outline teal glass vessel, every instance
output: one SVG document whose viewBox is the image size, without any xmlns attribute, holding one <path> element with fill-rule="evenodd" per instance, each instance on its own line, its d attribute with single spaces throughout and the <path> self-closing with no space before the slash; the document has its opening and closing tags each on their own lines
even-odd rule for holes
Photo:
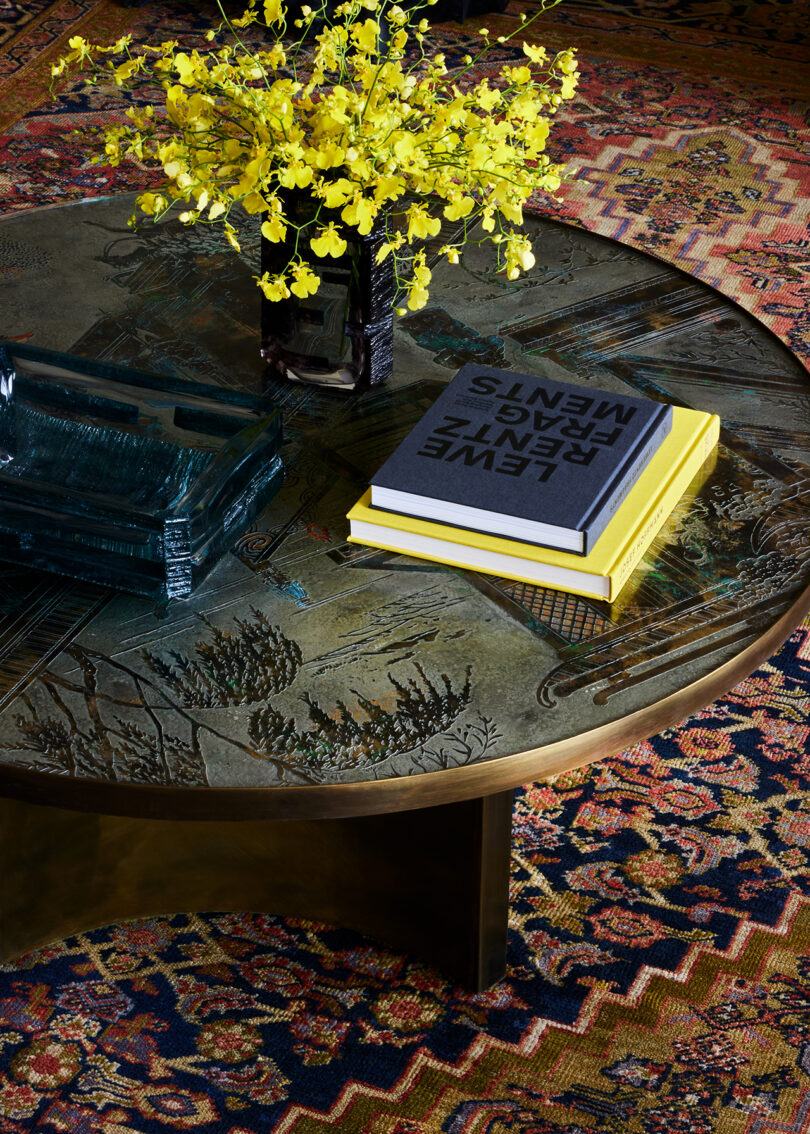
<svg viewBox="0 0 810 1134">
<path fill-rule="evenodd" d="M 202 383 L 150 373 L 0 340 L 0 559 L 159 598 L 188 596 L 280 488 L 283 478 L 281 409 L 263 398 Z"/>
</svg>

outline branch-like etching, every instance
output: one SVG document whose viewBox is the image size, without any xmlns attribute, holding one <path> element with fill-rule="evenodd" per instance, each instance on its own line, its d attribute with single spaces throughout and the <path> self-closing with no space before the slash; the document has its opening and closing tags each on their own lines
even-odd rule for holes
<svg viewBox="0 0 810 1134">
<path fill-rule="evenodd" d="M 206 783 L 205 768 L 194 748 L 180 738 L 166 734 L 162 730 L 151 733 L 132 723 L 118 720 L 123 739 L 118 747 L 119 757 L 126 761 L 127 779 L 133 782 L 152 784 L 156 782 L 185 786 L 201 785 Z"/>
<path fill-rule="evenodd" d="M 391 712 L 353 690 L 360 710 L 359 717 L 341 701 L 337 701 L 337 711 L 329 715 L 308 693 L 303 698 L 308 707 L 311 727 L 302 730 L 270 706 L 252 712 L 249 727 L 250 741 L 258 749 L 279 756 L 283 754 L 292 764 L 299 764 L 314 772 L 378 764 L 388 758 L 418 747 L 449 728 L 469 703 L 471 692 L 471 667 L 467 668 L 464 685 L 458 690 L 446 674 L 441 675 L 443 689 L 432 682 L 420 665 L 414 664 L 419 676 L 402 683 L 389 674 L 389 680 L 396 691 L 396 707 Z"/>
<path fill-rule="evenodd" d="M 158 785 L 203 785 L 209 781 L 199 737 L 203 733 L 275 768 L 282 782 L 319 783 L 328 773 L 360 768 L 375 769 L 387 759 L 421 747 L 448 730 L 471 701 L 471 666 L 459 688 L 447 674 L 433 681 L 417 663 L 415 676 L 403 682 L 388 674 L 393 692 L 383 699 L 390 709 L 352 689 L 356 702 L 351 710 L 342 699 L 329 711 L 307 692 L 302 695 L 310 720 L 303 726 L 282 714 L 267 701 L 233 720 L 247 729 L 247 743 L 234 734 L 222 732 L 215 721 L 201 720 L 180 701 L 202 707 L 218 707 L 224 703 L 223 683 L 238 706 L 261 688 L 277 690 L 292 682 L 301 664 L 300 648 L 278 631 L 272 634 L 275 652 L 264 649 L 267 621 L 254 610 L 254 619 L 238 623 L 239 634 L 213 634 L 198 647 L 198 655 L 213 667 L 206 675 L 202 664 L 175 654 L 167 691 L 159 682 L 117 660 L 75 644 L 66 651 L 78 664 L 80 677 L 44 671 L 39 679 L 57 712 L 48 713 L 25 693 L 22 699 L 27 711 L 16 716 L 20 739 L 5 749 L 37 754 L 28 766 L 71 776 Z M 483 751 L 496 734 L 486 721 L 482 730 L 463 730 L 448 742 L 459 750 L 457 762 L 474 758 L 475 743 Z M 218 667 L 212 651 L 223 641 L 229 651 L 227 665 Z M 239 685 L 232 680 L 237 659 L 246 660 L 247 678 Z M 119 679 L 108 691 L 103 671 L 109 667 Z M 128 680 L 130 692 L 121 687 L 120 678 Z M 154 666 L 163 677 L 158 657 Z"/>
<path fill-rule="evenodd" d="M 479 714 L 476 720 L 452 732 L 435 748 L 423 747 L 421 753 L 414 759 L 414 764 L 423 771 L 432 771 L 466 765 L 480 760 L 502 735 L 492 718 Z"/>
<path fill-rule="evenodd" d="M 171 663 L 150 651 L 141 652 L 148 666 L 183 705 L 190 708 L 210 708 L 261 702 L 289 687 L 300 669 L 302 658 L 299 646 L 269 621 L 263 612 L 251 607 L 253 617 L 249 619 L 234 619 L 235 632 L 222 630 L 206 619 L 202 619 L 209 632 L 208 637 L 195 643 L 194 648 L 198 660 L 193 660 L 178 651 L 170 651 Z"/>
<path fill-rule="evenodd" d="M 42 716 L 28 696 L 23 699 L 29 715 L 17 714 L 15 721 L 22 740 L 14 747 L 38 754 L 35 768 L 42 770 L 97 779 L 117 780 L 122 779 L 137 783 L 198 785 L 207 783 L 205 765 L 197 748 L 178 737 L 166 734 L 156 714 L 148 704 L 139 680 L 133 675 L 139 697 L 128 702 L 128 707 L 145 708 L 152 724 L 152 732 L 116 716 L 114 725 L 105 722 L 100 706 L 108 699 L 98 689 L 98 664 L 88 653 L 75 647 L 70 651 L 80 665 L 84 684 L 72 683 L 47 671 L 40 678 L 62 717 Z M 82 730 L 59 689 L 72 691 L 83 695 L 90 726 Z"/>
<path fill-rule="evenodd" d="M 44 716 L 27 695 L 21 697 L 29 715 L 18 714 L 15 719 L 21 739 L 14 743 L 0 744 L 0 750 L 37 753 L 36 760 L 22 767 L 112 781 L 129 779 L 154 784 L 207 784 L 207 772 L 199 737 L 203 731 L 251 757 L 274 766 L 284 782 L 290 773 L 299 782 L 315 782 L 303 767 L 291 767 L 289 762 L 270 753 L 258 751 L 233 736 L 226 735 L 212 723 L 197 720 L 149 678 L 110 657 L 74 644 L 66 652 L 79 663 L 83 681 L 77 682 L 46 670 L 38 678 L 64 716 Z M 100 665 L 108 666 L 134 685 L 134 696 L 115 695 L 98 688 L 97 675 Z M 101 706 L 146 712 L 155 734 L 116 716 L 114 724 L 104 723 Z M 189 741 L 165 733 L 159 715 L 168 712 L 190 729 Z M 63 694 L 73 694 L 82 699 L 92 726 L 81 729 Z"/>
<path fill-rule="evenodd" d="M 14 717 L 21 739 L 14 747 L 23 751 L 37 753 L 39 757 L 35 767 L 44 771 L 73 775 L 77 774 L 106 777 L 103 759 L 94 751 L 89 741 L 89 737 L 77 732 L 68 724 L 54 716 L 40 717 L 32 709 L 30 718 L 20 713 Z"/>
<path fill-rule="evenodd" d="M 199 745 L 199 732 L 203 730 L 221 741 L 243 752 L 252 758 L 266 761 L 275 767 L 283 781 L 289 768 L 289 763 L 267 752 L 261 752 L 241 742 L 238 738 L 226 734 L 209 722 L 196 720 L 182 705 L 178 704 L 160 687 L 150 679 L 138 673 L 122 663 L 104 655 L 74 645 L 67 652 L 74 656 L 81 654 L 108 665 L 131 680 L 141 696 L 141 700 L 124 701 L 101 693 L 100 698 L 113 704 L 144 708 L 154 719 L 154 713 L 160 709 L 171 710 L 191 728 L 191 744 L 188 749 L 204 777 L 203 782 L 207 782 L 204 760 Z M 293 769 L 297 779 L 307 782 L 312 782 L 303 770 Z M 160 700 L 160 705 L 150 704 L 146 698 L 146 689 Z M 300 653 L 296 644 L 291 643 L 295 650 Z"/>
</svg>

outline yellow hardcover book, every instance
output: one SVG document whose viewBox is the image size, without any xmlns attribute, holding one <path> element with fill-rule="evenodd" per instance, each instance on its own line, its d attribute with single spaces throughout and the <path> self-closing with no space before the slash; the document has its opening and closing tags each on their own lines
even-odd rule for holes
<svg viewBox="0 0 810 1134">
<path fill-rule="evenodd" d="M 675 406 L 672 429 L 624 500 L 589 554 L 585 556 L 391 512 L 371 507 L 369 490 L 348 513 L 350 528 L 349 542 L 365 545 L 584 595 L 613 602 L 623 586 L 696 474 L 715 450 L 719 434 L 719 417 L 702 412 Z"/>
</svg>

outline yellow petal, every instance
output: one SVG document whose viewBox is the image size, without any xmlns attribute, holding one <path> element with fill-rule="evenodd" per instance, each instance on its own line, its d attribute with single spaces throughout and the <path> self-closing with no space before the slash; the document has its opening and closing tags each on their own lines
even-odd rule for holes
<svg viewBox="0 0 810 1134">
<path fill-rule="evenodd" d="M 451 201 L 444 209 L 444 216 L 451 221 L 455 221 L 460 219 L 469 215 L 475 205 L 474 199 L 468 196 L 464 196 Z"/>
<path fill-rule="evenodd" d="M 286 10 L 283 6 L 281 0 L 265 0 L 263 7 L 264 17 L 266 24 L 272 24 L 278 22 L 286 15 Z"/>
<path fill-rule="evenodd" d="M 544 47 L 536 45 L 531 45 L 524 41 L 522 45 L 522 49 L 525 55 L 534 63 L 541 64 L 547 59 L 547 53 Z"/>
<path fill-rule="evenodd" d="M 337 208 L 346 204 L 355 193 L 355 186 L 345 178 L 341 178 L 334 182 L 329 183 L 325 188 L 324 198 L 327 208 Z"/>
<path fill-rule="evenodd" d="M 292 265 L 292 270 L 295 277 L 294 281 L 290 286 L 291 291 L 300 298 L 306 298 L 308 295 L 313 294 L 318 290 L 320 283 L 320 278 L 306 265 L 302 263 Z"/>
<path fill-rule="evenodd" d="M 317 255 L 322 258 L 329 256 L 338 258 L 345 253 L 347 246 L 346 240 L 341 237 L 332 223 L 319 231 L 318 235 L 310 240 L 310 246 Z"/>
<path fill-rule="evenodd" d="M 261 226 L 261 234 L 268 240 L 273 243 L 280 243 L 285 239 L 287 228 L 282 219 L 278 215 L 273 214 L 264 221 Z"/>
</svg>

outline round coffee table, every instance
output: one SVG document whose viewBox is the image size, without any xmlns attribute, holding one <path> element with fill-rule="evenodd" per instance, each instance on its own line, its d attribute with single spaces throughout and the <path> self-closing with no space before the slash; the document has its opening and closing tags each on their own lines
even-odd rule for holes
<svg viewBox="0 0 810 1134">
<path fill-rule="evenodd" d="M 0 562 L 0 789 L 2 795 L 0 949 L 8 957 L 67 934 L 123 918 L 189 909 L 261 909 L 343 923 L 419 953 L 471 987 L 484 988 L 504 970 L 512 790 L 518 784 L 566 771 L 635 743 L 708 703 L 769 656 L 802 617 L 810 602 L 807 445 L 810 395 L 806 372 L 771 333 L 721 295 L 649 256 L 575 228 L 539 218 L 530 224 L 538 266 L 519 282 L 499 280 L 474 248 L 463 268 L 438 267 L 429 306 L 397 321 L 395 378 L 386 386 L 357 396 L 275 383 L 266 391 L 285 407 L 287 478 L 285 488 L 190 601 L 160 604 Z M 371 475 L 462 364 L 472 361 L 643 394 L 718 413 L 724 427 L 716 463 L 695 480 L 615 604 L 610 604 L 348 545 L 345 516 Z M 258 350 L 257 233 L 245 233 L 243 259 L 228 251 L 215 231 L 166 224 L 130 231 L 131 197 L 33 211 L 0 221 L 0 336 L 256 392 L 265 390 Z"/>
</svg>

